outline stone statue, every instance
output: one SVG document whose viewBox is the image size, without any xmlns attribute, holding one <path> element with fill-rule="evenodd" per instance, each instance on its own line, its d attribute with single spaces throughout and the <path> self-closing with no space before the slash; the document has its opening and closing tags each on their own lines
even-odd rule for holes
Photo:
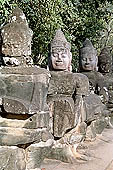
<svg viewBox="0 0 113 170">
<path fill-rule="evenodd" d="M 2 47 L 2 53 L 4 54 L 4 58 L 5 66 L 0 67 L 0 131 L 0 154 L 0 169 L 13 170 L 33 170 L 38 169 L 40 170 L 40 166 L 48 151 L 49 151 L 53 141 L 53 137 L 49 130 L 49 112 L 46 100 L 47 96 L 48 89 L 48 85 L 50 78 L 50 74 L 47 70 L 42 68 L 38 68 L 33 65 L 28 68 L 29 59 L 30 61 L 31 48 L 32 32 L 27 23 L 25 16 L 19 8 L 15 8 L 13 12 L 12 16 L 8 24 L 2 27 L 2 38 L 3 42 Z"/>
<path fill-rule="evenodd" d="M 99 69 L 99 73 L 100 71 L 102 75 L 103 73 L 104 79 L 104 83 L 106 87 L 108 94 L 109 97 L 107 105 L 108 108 L 112 113 L 113 109 L 113 78 L 112 74 L 113 76 L 112 69 L 112 55 L 110 49 L 110 47 L 104 47 L 101 52 L 99 56 L 98 57 L 98 61 L 99 59 L 98 63 Z"/>
<path fill-rule="evenodd" d="M 91 93 L 96 93 L 94 94 L 100 95 L 102 96 L 102 100 L 104 103 L 108 102 L 108 98 L 107 89 L 104 85 L 104 76 L 99 72 L 98 71 L 98 66 L 97 68 L 98 62 L 97 52 L 96 50 L 93 46 L 90 40 L 88 38 L 84 41 L 83 46 L 80 50 L 79 63 L 80 67 L 80 71 L 81 73 L 86 75 L 89 78 L 90 90 Z"/>
<path fill-rule="evenodd" d="M 26 19 L 25 15 L 22 10 L 17 7 L 17 8 L 14 9 L 8 23 L 2 27 L 1 32 L 2 39 L 3 41 L 2 48 L 2 52 L 5 56 L 4 57 L 4 61 L 5 65 L 16 66 L 21 65 L 25 64 L 24 65 L 28 62 L 28 58 L 30 58 L 31 52 L 31 44 L 33 32 L 32 31 L 29 27 Z M 31 60 L 30 62 L 32 62 Z"/>
<path fill-rule="evenodd" d="M 83 46 L 80 50 L 80 70 L 85 71 L 97 71 L 98 69 L 97 65 L 98 61 L 97 52 L 95 48 L 93 46 L 90 40 L 88 38 L 84 41 Z"/>
<path fill-rule="evenodd" d="M 51 43 L 50 54 L 48 63 L 49 69 L 50 71 L 55 70 L 70 71 L 72 70 L 71 65 L 72 55 L 70 51 L 71 50 L 71 46 L 69 42 L 68 43 L 62 31 L 60 30 L 62 29 L 58 29 L 56 32 L 56 34 L 54 38 Z"/>
<path fill-rule="evenodd" d="M 109 119 L 110 111 L 109 106 L 108 108 L 109 102 L 110 104 L 112 100 L 109 99 L 112 98 L 111 91 L 109 90 L 109 86 L 111 87 L 112 82 L 112 78 L 111 77 L 109 82 L 107 78 L 101 73 L 105 73 L 111 72 L 111 56 L 108 56 L 110 51 L 107 48 L 103 49 L 99 57 L 98 68 L 99 66 L 99 72 L 97 68 L 97 64 L 98 58 L 97 60 L 97 55 L 96 51 L 91 43 L 87 38 L 83 44 L 83 48 L 81 48 L 80 53 L 79 66 L 80 64 L 80 72 L 85 75 L 89 78 L 90 92 L 92 94 L 97 94 L 100 98 L 103 104 L 104 104 L 108 107 L 105 108 L 107 109 L 106 112 L 107 113 L 105 117 Z M 111 126 L 109 122 L 107 123 Z M 92 52 L 93 50 L 93 54 Z"/>
<path fill-rule="evenodd" d="M 97 70 L 103 74 L 110 73 L 112 72 L 112 56 L 110 50 L 110 48 L 108 47 L 104 47 L 101 52 L 99 56 L 98 57 L 98 64 L 99 70 Z"/>
<path fill-rule="evenodd" d="M 85 135 L 88 123 L 95 120 L 99 116 L 101 117 L 104 112 L 103 110 L 107 108 L 102 104 L 102 103 L 99 97 L 95 94 L 90 94 L 89 89 L 89 82 L 87 76 L 80 73 L 74 73 L 70 72 L 71 61 L 70 52 L 70 46 L 66 40 L 61 30 L 57 30 L 55 37 L 52 42 L 51 45 L 49 59 L 49 66 L 51 78 L 50 79 L 48 93 L 47 98 L 47 102 L 49 107 L 50 119 L 50 124 L 51 132 L 53 135 L 55 140 L 49 157 L 56 158 L 67 162 L 71 162 L 77 157 L 81 159 L 88 159 L 84 155 L 78 154 L 76 150 L 80 142 L 84 140 Z M 63 53 L 65 52 L 67 59 L 63 60 Z M 95 63 L 93 68 L 97 67 Z M 92 64 L 91 67 L 92 69 Z"/>
</svg>

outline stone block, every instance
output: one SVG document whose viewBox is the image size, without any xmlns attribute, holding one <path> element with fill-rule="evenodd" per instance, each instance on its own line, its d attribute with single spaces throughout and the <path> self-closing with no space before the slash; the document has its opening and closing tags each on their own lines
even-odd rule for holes
<svg viewBox="0 0 113 170">
<path fill-rule="evenodd" d="M 7 147 L 9 146 L 0 146 L 0 169 L 3 170 L 26 170 L 26 164 L 25 157 L 25 153 L 24 149 L 19 148 L 15 146 Z"/>
<path fill-rule="evenodd" d="M 26 159 L 27 167 L 26 166 L 27 170 L 31 170 L 31 169 L 35 170 L 35 168 L 40 168 L 41 164 L 44 159 L 45 158 L 46 158 L 50 151 L 50 149 L 52 145 L 52 140 L 48 140 L 47 142 L 41 142 L 37 144 L 33 144 L 29 146 L 26 150 L 26 155 L 27 155 Z"/>
<path fill-rule="evenodd" d="M 72 96 L 75 92 L 76 90 L 76 94 L 86 95 L 89 94 L 89 82 L 87 76 L 84 75 L 80 73 L 76 73 L 76 74 L 68 72 L 64 72 L 60 71 L 60 73 L 57 71 L 52 71 L 50 72 L 51 76 L 50 82 L 49 84 L 48 95 L 64 94 L 70 96 L 68 95 Z"/>
<path fill-rule="evenodd" d="M 40 112 L 36 114 L 35 114 L 29 118 L 25 120 L 11 119 L 4 118 L 0 117 L 0 127 L 5 127 L 20 128 L 34 129 L 41 128 L 49 128 L 49 112 Z M 12 119 L 13 117 L 15 115 L 12 115 Z"/>
<path fill-rule="evenodd" d="M 52 139 L 52 136 L 46 128 L 33 129 L 17 128 L 4 127 L 0 127 L 0 145 L 4 146 L 5 145 L 10 146 L 27 145 L 25 144 L 37 143 L 41 141 L 47 141 L 48 139 Z"/>
<path fill-rule="evenodd" d="M 12 68 L 8 67 L 10 68 L 3 68 L 1 69 L 0 84 L 0 95 L 2 99 L 3 97 L 3 106 L 5 111 L 10 113 L 17 114 L 25 114 L 25 113 L 29 114 L 36 113 L 39 111 L 43 111 L 48 110 L 48 108 L 46 103 L 47 89 L 48 91 L 49 76 L 50 76 L 48 71 L 44 69 L 39 69 L 35 67 L 25 68 L 27 67 L 18 67 Z"/>
<path fill-rule="evenodd" d="M 106 106 L 102 103 L 100 97 L 95 94 L 90 94 L 89 96 L 85 96 L 84 99 L 84 107 L 86 111 L 86 119 L 87 123 L 99 118 L 100 117 L 104 114 L 104 112 L 108 111 L 107 110 Z"/>
</svg>

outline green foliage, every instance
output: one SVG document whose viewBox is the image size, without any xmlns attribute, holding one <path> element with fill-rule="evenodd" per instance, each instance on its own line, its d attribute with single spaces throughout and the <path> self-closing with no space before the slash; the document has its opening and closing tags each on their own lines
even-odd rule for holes
<svg viewBox="0 0 113 170">
<path fill-rule="evenodd" d="M 0 26 L 1 26 L 7 22 L 8 18 L 8 17 L 10 14 L 12 10 L 12 8 L 13 8 L 17 5 L 15 3 L 10 0 L 0 0 Z"/>
<path fill-rule="evenodd" d="M 32 56 L 36 64 L 43 66 L 47 64 L 48 49 L 48 45 L 52 39 L 55 33 L 55 30 L 60 27 L 64 33 L 67 39 L 72 45 L 72 51 L 73 57 L 72 62 L 74 72 L 78 66 L 79 49 L 82 45 L 83 41 L 87 38 L 89 38 L 97 49 L 99 52 L 101 48 L 106 45 L 112 45 L 113 27 L 113 17 L 112 12 L 113 10 L 112 1 L 103 0 L 45 0 L 0 0 L 0 11 L 1 13 L 0 24 L 7 22 L 7 18 L 11 12 L 13 8 L 17 5 L 22 9 L 25 14 L 30 26 L 34 33 L 33 37 L 32 46 Z"/>
</svg>

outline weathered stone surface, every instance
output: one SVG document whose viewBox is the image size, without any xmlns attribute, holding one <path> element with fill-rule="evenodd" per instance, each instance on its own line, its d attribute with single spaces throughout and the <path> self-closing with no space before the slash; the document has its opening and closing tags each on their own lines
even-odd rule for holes
<svg viewBox="0 0 113 170">
<path fill-rule="evenodd" d="M 100 72 L 92 71 L 90 72 L 81 72 L 89 78 L 90 90 L 91 93 L 94 93 L 100 96 L 101 98 L 102 103 L 107 104 L 109 99 L 108 88 L 106 84 L 106 82 L 105 78 Z"/>
<path fill-rule="evenodd" d="M 59 71 L 61 72 L 53 71 L 52 71 L 50 72 L 51 76 L 50 82 L 49 84 L 48 95 L 53 95 L 62 94 L 62 95 L 64 94 L 68 96 L 72 96 L 74 93 L 78 94 L 87 95 L 89 92 L 89 82 L 87 77 L 80 73 L 74 73 L 76 74 L 72 73 L 66 72 Z"/>
<path fill-rule="evenodd" d="M 104 47 L 101 52 L 99 56 L 98 55 L 98 60 L 99 72 L 106 74 L 107 73 L 111 73 L 112 71 L 112 55 L 110 51 L 110 48 L 108 47 Z"/>
<path fill-rule="evenodd" d="M 51 74 L 51 78 L 50 80 L 49 87 L 47 101 L 49 108 L 51 120 L 51 131 L 55 137 L 61 137 L 70 129 L 71 129 L 77 125 L 79 118 L 83 113 L 83 111 L 81 108 L 83 100 L 82 95 L 88 95 L 89 91 L 89 85 L 88 78 L 85 76 L 79 73 L 73 74 L 75 73 L 63 72 L 53 72 L 52 70 Z"/>
<path fill-rule="evenodd" d="M 105 85 L 108 90 L 108 94 L 109 98 L 107 104 L 106 104 L 109 110 L 112 111 L 113 111 L 113 79 L 112 74 L 108 76 L 104 76 L 105 80 Z"/>
<path fill-rule="evenodd" d="M 47 140 L 52 138 L 52 136 L 46 128 L 31 129 L 19 128 L 4 127 L 0 127 L 0 145 L 14 146 L 15 145 L 22 145 L 34 143 L 37 143 L 41 141 L 47 141 Z"/>
<path fill-rule="evenodd" d="M 95 138 L 97 134 L 101 134 L 105 127 L 106 129 L 107 125 L 107 120 L 106 122 L 105 117 L 100 117 L 102 118 L 92 121 L 90 125 L 88 126 L 86 134 L 86 140 L 87 140 L 90 139 L 88 140 Z"/>
<path fill-rule="evenodd" d="M 25 155 L 25 151 L 22 149 L 15 146 L 7 147 L 9 146 L 0 146 L 0 169 L 3 170 L 26 170 L 26 164 Z"/>
<path fill-rule="evenodd" d="M 2 49 L 2 53 L 6 55 L 4 56 L 27 56 L 31 55 L 31 42 L 33 33 L 31 29 L 28 26 L 28 22 L 27 24 L 26 18 L 24 14 L 21 9 L 17 8 L 16 7 L 13 11 L 12 15 L 9 20 L 9 23 L 5 25 L 2 29 L 1 33 L 3 41 Z"/>
<path fill-rule="evenodd" d="M 81 142 L 83 140 L 84 140 L 85 135 L 86 131 L 86 128 L 87 126 L 85 122 L 83 122 L 79 124 L 78 127 L 76 127 L 67 132 L 64 136 L 55 142 L 54 143 L 54 144 L 51 149 L 49 155 L 48 153 L 48 158 L 53 159 L 62 160 L 60 161 L 72 163 L 76 160 L 77 152 L 76 153 L 77 148 Z"/>
<path fill-rule="evenodd" d="M 52 146 L 52 142 L 53 141 L 49 140 L 46 142 L 41 142 L 37 144 L 33 144 L 29 146 L 26 150 L 26 155 L 27 155 L 26 159 L 27 165 L 26 163 L 27 167 L 26 165 L 27 170 L 31 170 L 32 169 L 34 170 L 36 168 L 40 168 L 40 166 L 45 157 L 47 157 L 48 153 L 49 154 L 51 146 Z"/>
<path fill-rule="evenodd" d="M 49 76 L 50 76 L 48 71 L 44 69 L 39 69 L 35 67 L 29 67 L 29 68 L 19 66 L 21 67 L 9 68 L 2 68 L 0 71 L 1 71 L 0 80 L 0 97 L 3 98 L 3 103 L 4 109 L 6 112 L 17 113 L 15 114 L 35 113 L 39 111 L 41 111 L 48 110 L 46 102 L 46 98 L 49 80 Z"/>
<path fill-rule="evenodd" d="M 92 72 L 82 72 L 82 74 L 86 75 L 88 78 L 90 83 L 94 88 L 95 90 L 96 86 L 97 86 L 101 88 L 104 86 L 104 77 L 101 73 L 94 71 L 90 71 Z"/>
<path fill-rule="evenodd" d="M 69 42 L 68 43 L 62 31 L 60 30 L 62 29 L 58 29 L 56 32 L 56 33 L 51 43 L 50 51 L 48 59 L 48 66 L 50 71 L 54 70 L 56 71 L 60 70 L 58 71 L 67 71 L 71 72 L 72 70 L 71 62 L 72 58 L 72 55 L 70 51 L 71 50 L 71 46 Z"/>
<path fill-rule="evenodd" d="M 9 119 L 0 117 L 0 127 L 5 127 L 20 128 L 34 129 L 41 128 L 49 128 L 49 112 L 42 112 L 38 113 L 25 120 Z"/>
<path fill-rule="evenodd" d="M 97 65 L 98 61 L 97 52 L 95 48 L 93 46 L 91 42 L 87 37 L 83 44 L 83 46 L 80 50 L 79 65 L 80 68 L 78 68 L 82 71 L 97 71 L 98 69 Z"/>
<path fill-rule="evenodd" d="M 88 96 L 84 97 L 84 107 L 86 111 L 86 119 L 87 123 L 99 118 L 99 117 L 103 116 L 101 115 L 107 116 L 108 111 L 107 110 L 106 106 L 103 104 L 102 103 L 100 98 L 95 94 L 91 94 Z"/>
<path fill-rule="evenodd" d="M 75 117 L 74 102 L 72 98 L 66 97 L 68 98 L 64 97 L 59 97 L 61 98 L 56 98 L 53 102 L 51 101 L 49 105 L 50 109 L 51 107 L 51 112 L 52 110 L 54 111 L 50 113 L 53 114 L 53 122 L 54 128 L 53 126 L 54 130 L 53 130 L 54 132 L 54 136 L 57 137 L 62 137 L 66 131 L 67 130 L 73 127 L 74 127 L 75 123 Z"/>
</svg>

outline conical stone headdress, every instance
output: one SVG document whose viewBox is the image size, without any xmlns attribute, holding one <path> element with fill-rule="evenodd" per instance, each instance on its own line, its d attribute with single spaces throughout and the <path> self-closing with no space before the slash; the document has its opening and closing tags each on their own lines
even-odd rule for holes
<svg viewBox="0 0 113 170">
<path fill-rule="evenodd" d="M 62 31 L 60 30 L 62 29 L 58 29 L 56 32 L 55 36 L 51 43 L 51 51 L 52 49 L 52 48 L 61 47 L 65 48 L 70 50 L 71 48 L 71 44 L 68 42 L 67 41 Z"/>
<path fill-rule="evenodd" d="M 87 37 L 86 39 L 83 43 L 83 47 L 87 47 L 94 48 L 91 42 Z"/>
<path fill-rule="evenodd" d="M 86 39 L 83 43 L 83 47 L 81 48 L 81 52 L 88 52 L 95 53 L 96 55 L 97 52 L 95 48 L 94 48 L 92 43 L 91 42 L 87 37 Z"/>
<path fill-rule="evenodd" d="M 83 58 L 85 54 L 95 57 L 95 68 L 94 68 L 97 72 L 98 69 L 97 64 L 98 62 L 97 51 L 93 46 L 93 45 L 89 39 L 87 37 L 83 44 L 83 46 L 80 50 L 80 54 L 79 58 L 80 56 L 79 60 L 80 70 L 82 69 L 82 65 L 81 64 L 82 58 Z"/>
</svg>

